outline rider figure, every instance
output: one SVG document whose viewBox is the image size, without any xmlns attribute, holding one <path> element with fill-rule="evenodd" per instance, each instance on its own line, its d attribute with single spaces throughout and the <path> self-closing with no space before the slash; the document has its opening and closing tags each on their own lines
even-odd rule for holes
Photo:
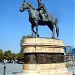
<svg viewBox="0 0 75 75">
<path fill-rule="evenodd" d="M 47 9 L 46 9 L 45 5 L 41 0 L 37 0 L 38 2 L 38 9 L 37 9 L 39 13 L 39 15 L 41 19 L 42 20 L 46 21 L 50 20 Z"/>
</svg>

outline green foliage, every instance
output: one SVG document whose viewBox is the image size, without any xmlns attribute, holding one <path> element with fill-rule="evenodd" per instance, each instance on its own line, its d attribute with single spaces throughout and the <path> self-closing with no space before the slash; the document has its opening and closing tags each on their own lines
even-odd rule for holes
<svg viewBox="0 0 75 75">
<path fill-rule="evenodd" d="M 32 36 L 29 35 L 25 36 L 25 38 L 32 38 L 30 37 Z"/>
<path fill-rule="evenodd" d="M 14 60 L 19 60 L 20 61 L 24 59 L 24 53 L 21 52 L 16 54 L 15 53 L 11 53 L 11 50 L 8 50 L 3 53 L 2 49 L 0 49 L 0 62 L 3 62 L 1 61 L 5 59 L 9 61 Z"/>
<path fill-rule="evenodd" d="M 3 52 L 1 48 L 0 51 L 0 61 L 1 63 L 4 58 Z"/>
<path fill-rule="evenodd" d="M 16 54 L 14 52 L 12 55 L 11 53 L 12 59 L 12 60 L 16 60 Z"/>
<path fill-rule="evenodd" d="M 21 53 L 16 54 L 16 59 L 19 60 L 23 60 L 24 58 L 24 53 L 20 52 Z"/>
<path fill-rule="evenodd" d="M 12 60 L 12 54 L 10 50 L 8 50 L 4 52 L 4 58 L 8 60 Z"/>
</svg>

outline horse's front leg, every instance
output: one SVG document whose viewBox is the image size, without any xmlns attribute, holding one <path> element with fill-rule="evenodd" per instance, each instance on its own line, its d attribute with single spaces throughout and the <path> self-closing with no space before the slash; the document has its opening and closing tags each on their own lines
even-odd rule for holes
<svg viewBox="0 0 75 75">
<path fill-rule="evenodd" d="M 34 25 L 31 25 L 32 35 L 33 38 L 34 36 L 34 32 L 36 35 L 36 32 L 34 30 Z"/>
<path fill-rule="evenodd" d="M 38 30 L 38 26 L 36 26 L 36 31 L 37 37 L 39 37 Z"/>
<path fill-rule="evenodd" d="M 31 25 L 32 35 L 32 37 L 36 37 L 40 36 L 36 33 L 38 32 L 36 32 L 38 29 L 38 27 L 36 27 L 36 31 L 35 30 L 34 32 L 34 25 Z"/>
<path fill-rule="evenodd" d="M 36 32 L 37 36 L 35 37 L 39 37 L 38 30 L 38 21 L 35 21 L 36 25 Z"/>
</svg>

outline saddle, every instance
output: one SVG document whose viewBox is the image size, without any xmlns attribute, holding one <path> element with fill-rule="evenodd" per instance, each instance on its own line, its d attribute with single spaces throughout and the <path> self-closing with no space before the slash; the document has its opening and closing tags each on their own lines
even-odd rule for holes
<svg viewBox="0 0 75 75">
<path fill-rule="evenodd" d="M 49 21 L 48 15 L 46 13 L 42 14 L 39 13 L 40 20 L 45 21 Z"/>
</svg>

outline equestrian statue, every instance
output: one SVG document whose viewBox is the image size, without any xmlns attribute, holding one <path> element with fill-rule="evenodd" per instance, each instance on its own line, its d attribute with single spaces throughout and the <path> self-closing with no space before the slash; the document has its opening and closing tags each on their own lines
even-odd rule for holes
<svg viewBox="0 0 75 75">
<path fill-rule="evenodd" d="M 35 33 L 36 37 L 39 37 L 38 30 L 38 26 L 40 25 L 44 26 L 47 25 L 52 32 L 52 38 L 55 38 L 55 30 L 57 34 L 57 38 L 59 35 L 59 31 L 58 22 L 57 17 L 56 19 L 53 15 L 52 17 L 52 14 L 49 13 L 46 8 L 44 3 L 40 0 L 37 0 L 38 4 L 38 8 L 36 9 L 32 6 L 33 5 L 29 3 L 24 0 L 24 2 L 23 2 L 21 7 L 20 8 L 20 12 L 22 12 L 26 10 L 28 10 L 29 18 L 29 20 L 31 24 L 32 33 Z M 35 32 L 34 27 L 36 27 L 36 31 Z M 56 31 L 55 29 L 56 27 Z"/>
</svg>

